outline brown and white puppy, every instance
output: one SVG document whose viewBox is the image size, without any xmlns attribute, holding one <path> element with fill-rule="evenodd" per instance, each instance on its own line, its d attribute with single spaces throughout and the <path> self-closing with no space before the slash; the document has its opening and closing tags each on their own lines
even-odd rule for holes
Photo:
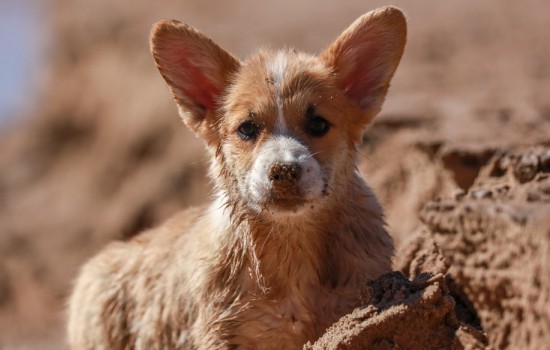
<svg viewBox="0 0 550 350">
<path fill-rule="evenodd" d="M 334 322 L 358 305 L 358 290 L 365 282 L 391 269 L 392 241 L 384 227 L 383 214 L 374 194 L 356 171 L 357 149 L 364 129 L 379 111 L 403 52 L 406 39 L 406 23 L 403 14 L 396 8 L 386 7 L 368 13 L 358 19 L 317 57 L 291 50 L 261 51 L 242 63 L 196 30 L 177 21 L 159 21 L 152 30 L 151 47 L 154 58 L 176 101 L 185 124 L 204 140 L 212 160 L 210 174 L 215 184 L 215 200 L 209 206 L 182 212 L 158 228 L 142 233 L 129 242 L 112 244 L 83 267 L 70 300 L 68 332 L 72 349 L 296 349 L 308 341 L 314 341 Z"/>
</svg>

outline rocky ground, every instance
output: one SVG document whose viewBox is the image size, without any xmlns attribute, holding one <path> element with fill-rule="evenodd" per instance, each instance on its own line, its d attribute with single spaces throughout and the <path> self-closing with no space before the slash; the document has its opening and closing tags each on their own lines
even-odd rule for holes
<svg viewBox="0 0 550 350">
<path fill-rule="evenodd" d="M 453 197 L 436 199 L 427 203 L 422 209 L 419 216 L 424 226 L 400 246 L 394 267 L 406 275 L 396 272 L 370 282 L 365 287 L 363 307 L 344 317 L 309 349 L 539 349 L 550 343 L 550 263 L 550 144 L 505 151 L 496 151 L 481 169 L 468 192 L 459 192 Z"/>
<path fill-rule="evenodd" d="M 389 227 L 397 243 L 394 273 L 366 283 L 362 296 L 364 307 L 343 318 L 309 348 L 438 349 L 540 349 L 550 342 L 550 101 L 550 44 L 547 35 L 550 24 L 550 4 L 541 0 L 493 0 L 481 2 L 393 1 L 407 12 L 410 28 L 408 46 L 383 111 L 364 138 L 360 168 L 386 208 Z M 142 0 L 128 4 L 105 1 L 86 2 L 51 0 L 44 18 L 52 33 L 40 99 L 31 102 L 30 112 L 19 125 L 2 132 L 0 140 L 0 349 L 64 349 L 64 304 L 79 265 L 111 240 L 122 240 L 165 219 L 179 209 L 208 200 L 209 185 L 205 175 L 206 160 L 201 145 L 181 124 L 166 88 L 149 55 L 147 39 L 151 24 L 161 18 L 177 18 L 197 27 L 241 58 L 263 45 L 278 47 L 287 45 L 311 52 L 318 51 L 359 15 L 386 2 L 354 0 L 322 5 L 315 1 L 287 2 L 226 1 L 217 3 L 189 1 L 153 3 Z"/>
</svg>

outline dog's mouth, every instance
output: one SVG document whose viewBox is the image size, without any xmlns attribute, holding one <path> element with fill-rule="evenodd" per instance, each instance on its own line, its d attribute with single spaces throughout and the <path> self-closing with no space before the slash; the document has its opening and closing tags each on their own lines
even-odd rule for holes
<svg viewBox="0 0 550 350">
<path fill-rule="evenodd" d="M 302 196 L 290 196 L 286 195 L 288 196 L 270 198 L 269 200 L 265 201 L 263 207 L 269 211 L 290 212 L 296 212 L 300 209 L 304 207 L 308 204 L 308 200 Z"/>
<path fill-rule="evenodd" d="M 292 162 L 276 162 L 264 167 L 258 166 L 249 173 L 244 183 L 247 187 L 241 192 L 244 196 L 244 200 L 249 203 L 249 207 L 257 213 L 262 212 L 268 214 L 298 214 L 317 208 L 316 204 L 328 195 L 328 180 L 319 164 L 311 157 L 304 164 Z"/>
<path fill-rule="evenodd" d="M 287 189 L 284 190 L 275 188 L 270 189 L 269 194 L 266 199 L 262 202 L 261 206 L 263 210 L 272 213 L 299 213 L 308 208 L 314 209 L 318 200 L 319 200 L 327 195 L 327 186 L 324 186 L 322 193 L 318 196 L 305 195 L 299 188 Z"/>
</svg>

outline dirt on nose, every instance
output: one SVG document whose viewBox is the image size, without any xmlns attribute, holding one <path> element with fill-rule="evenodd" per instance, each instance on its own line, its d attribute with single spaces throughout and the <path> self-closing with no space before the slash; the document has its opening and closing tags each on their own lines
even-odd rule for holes
<svg viewBox="0 0 550 350">
<path fill-rule="evenodd" d="M 274 163 L 270 168 L 268 173 L 269 179 L 275 187 L 287 187 L 296 186 L 300 179 L 302 174 L 302 168 L 298 164 L 290 163 Z"/>
</svg>

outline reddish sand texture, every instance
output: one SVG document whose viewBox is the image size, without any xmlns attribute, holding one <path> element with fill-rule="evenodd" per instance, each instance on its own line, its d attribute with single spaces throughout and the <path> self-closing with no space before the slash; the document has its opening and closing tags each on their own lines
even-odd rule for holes
<svg viewBox="0 0 550 350">
<path fill-rule="evenodd" d="M 404 9 L 409 21 L 409 41 L 383 110 L 364 137 L 359 167 L 384 205 L 389 228 L 396 242 L 395 271 L 401 271 L 365 283 L 361 307 L 338 322 L 317 342 L 307 346 L 316 349 L 545 349 L 550 345 L 550 156 L 550 39 L 550 2 L 539 0 L 435 1 L 429 0 L 391 2 Z M 162 18 L 177 18 L 197 27 L 230 51 L 243 58 L 261 46 L 287 47 L 318 53 L 359 15 L 388 2 L 356 0 L 339 2 L 230 0 L 217 2 L 179 1 L 150 2 L 143 0 L 128 2 L 49 0 L 41 17 L 51 33 L 39 99 L 31 100 L 20 124 L 2 131 L 0 141 L 0 349 L 65 349 L 64 306 L 78 267 L 111 240 L 123 240 L 163 220 L 182 208 L 209 200 L 209 184 L 205 174 L 207 160 L 202 145 L 180 122 L 174 105 L 150 55 L 147 40 L 152 23 Z"/>
<path fill-rule="evenodd" d="M 308 349 L 538 349 L 550 344 L 550 185 L 550 147 L 541 145 L 504 152 L 495 152 L 479 173 L 468 193 L 460 192 L 452 198 L 437 199 L 425 205 L 419 215 L 426 226 L 402 246 L 397 256 L 396 266 L 410 278 L 412 282 L 399 273 L 389 274 L 368 283 L 364 293 L 363 307 L 344 317 L 313 345 L 309 344 Z"/>
<path fill-rule="evenodd" d="M 364 308 L 358 308 L 338 321 L 315 344 L 306 344 L 305 349 L 374 349 L 378 350 L 401 349 L 421 350 L 432 349 L 484 349 L 486 339 L 480 331 L 470 326 L 460 323 L 455 314 L 455 302 L 447 289 L 444 276 L 440 274 L 432 276 L 426 274 L 410 282 L 402 273 L 394 272 L 369 283 L 364 292 Z"/>
</svg>

